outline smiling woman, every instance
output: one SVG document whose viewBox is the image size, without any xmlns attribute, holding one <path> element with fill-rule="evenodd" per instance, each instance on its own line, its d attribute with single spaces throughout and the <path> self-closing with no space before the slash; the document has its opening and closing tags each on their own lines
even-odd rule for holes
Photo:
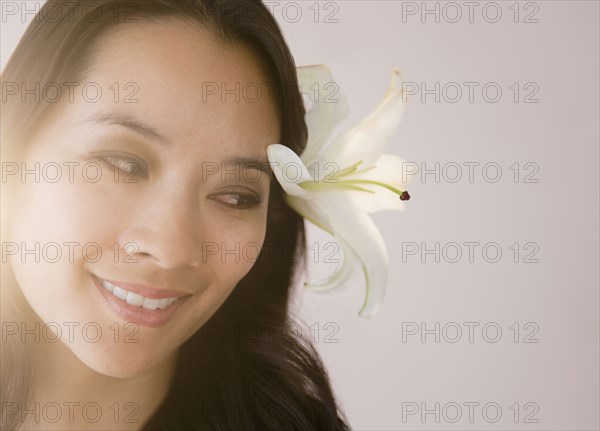
<svg viewBox="0 0 600 431">
<path fill-rule="evenodd" d="M 300 154 L 306 145 L 307 132 L 294 62 L 275 21 L 260 1 L 244 2 L 260 13 L 240 14 L 240 2 L 188 0 L 96 1 L 91 4 L 49 0 L 24 36 L 3 73 L 2 84 L 16 84 L 2 103 L 2 164 L 17 169 L 2 183 L 2 429 L 130 429 L 134 430 L 227 429 L 347 429 L 319 357 L 309 342 L 289 330 L 288 300 L 298 262 L 283 253 L 287 246 L 304 247 L 303 219 L 284 203 L 282 187 L 268 175 L 266 148 L 279 142 Z M 259 97 L 238 97 L 231 89 L 252 88 Z M 266 243 L 283 245 L 275 250 L 265 250 Z M 256 254 L 239 253 L 250 244 Z"/>
</svg>

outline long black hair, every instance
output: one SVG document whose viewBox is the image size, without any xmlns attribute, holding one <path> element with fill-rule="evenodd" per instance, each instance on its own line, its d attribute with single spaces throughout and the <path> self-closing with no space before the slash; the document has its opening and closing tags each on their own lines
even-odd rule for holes
<svg viewBox="0 0 600 431">
<path fill-rule="evenodd" d="M 241 280 L 223 305 L 202 328 L 180 347 L 175 375 L 166 398 L 157 411 L 144 426 L 144 430 L 328 430 L 347 430 L 348 426 L 337 404 L 324 367 L 311 342 L 292 329 L 289 305 L 291 288 L 299 271 L 306 263 L 288 250 L 305 250 L 304 220 L 285 204 L 283 192 L 277 181 L 272 181 L 264 246 L 250 272 Z M 2 82 L 41 83 L 76 81 L 89 69 L 95 44 L 100 36 L 116 25 L 137 20 L 179 19 L 199 23 L 225 44 L 242 44 L 255 52 L 264 63 L 274 82 L 275 96 L 280 112 L 281 142 L 299 154 L 305 149 L 308 133 L 304 119 L 305 111 L 299 91 L 294 60 L 274 18 L 259 0 L 97 0 L 89 3 L 49 0 L 42 8 L 25 33 L 1 76 Z M 45 101 L 2 101 L 2 160 L 11 159 L 21 152 L 30 132 L 53 106 Z M 11 380 L 2 384 L 2 400 L 21 401 L 28 393 L 25 372 L 19 378 L 9 371 L 11 349 L 4 348 L 2 362 L 2 376 Z M 15 429 L 19 426 L 14 417 L 2 417 L 2 429 Z"/>
</svg>

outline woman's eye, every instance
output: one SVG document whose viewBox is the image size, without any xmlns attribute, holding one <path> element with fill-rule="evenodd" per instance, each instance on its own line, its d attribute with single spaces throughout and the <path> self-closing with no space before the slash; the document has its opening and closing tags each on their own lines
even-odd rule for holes
<svg viewBox="0 0 600 431">
<path fill-rule="evenodd" d="M 237 193 L 229 193 L 216 196 L 218 200 L 222 202 L 226 205 L 236 209 L 249 209 L 257 206 L 260 204 L 260 200 L 255 196 L 249 194 Z"/>
<path fill-rule="evenodd" d="M 116 178 L 119 174 L 123 175 L 124 179 L 128 179 L 136 177 L 146 177 L 147 173 L 145 167 L 139 161 L 118 156 L 113 156 L 109 155 L 100 157 L 100 160 L 113 171 Z"/>
</svg>

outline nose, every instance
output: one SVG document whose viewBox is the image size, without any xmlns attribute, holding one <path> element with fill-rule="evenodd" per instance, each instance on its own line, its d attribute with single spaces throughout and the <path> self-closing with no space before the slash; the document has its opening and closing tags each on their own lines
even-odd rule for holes
<svg viewBox="0 0 600 431">
<path fill-rule="evenodd" d="M 134 198 L 137 204 L 135 211 L 132 211 L 128 226 L 119 236 L 118 245 L 123 248 L 129 261 L 151 261 L 164 269 L 185 268 L 194 268 L 199 266 L 201 257 L 200 231 L 202 227 L 197 200 L 182 191 L 166 190 L 165 192 L 143 201 Z"/>
</svg>

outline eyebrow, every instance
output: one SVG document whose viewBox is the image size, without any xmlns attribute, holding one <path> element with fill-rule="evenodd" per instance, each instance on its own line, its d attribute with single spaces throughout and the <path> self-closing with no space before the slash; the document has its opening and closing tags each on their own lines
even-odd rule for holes
<svg viewBox="0 0 600 431">
<path fill-rule="evenodd" d="M 84 121 L 100 124 L 119 125 L 127 128 L 165 146 L 169 144 L 169 140 L 160 134 L 156 129 L 135 118 L 131 113 L 100 113 L 94 115 L 89 119 Z"/>
<path fill-rule="evenodd" d="M 98 113 L 84 121 L 100 124 L 119 125 L 125 127 L 154 141 L 164 146 L 170 145 L 169 140 L 158 132 L 155 128 L 139 120 L 133 115 L 129 113 Z M 239 166 L 246 169 L 256 169 L 266 174 L 270 175 L 271 169 L 269 161 L 263 157 L 241 156 L 233 156 L 222 160 L 221 164 Z"/>
<path fill-rule="evenodd" d="M 270 175 L 271 171 L 269 162 L 266 159 L 253 157 L 243 157 L 236 156 L 224 159 L 223 159 L 221 163 L 227 165 L 232 165 L 239 166 L 245 169 L 255 169 L 260 171 L 265 174 Z"/>
</svg>

